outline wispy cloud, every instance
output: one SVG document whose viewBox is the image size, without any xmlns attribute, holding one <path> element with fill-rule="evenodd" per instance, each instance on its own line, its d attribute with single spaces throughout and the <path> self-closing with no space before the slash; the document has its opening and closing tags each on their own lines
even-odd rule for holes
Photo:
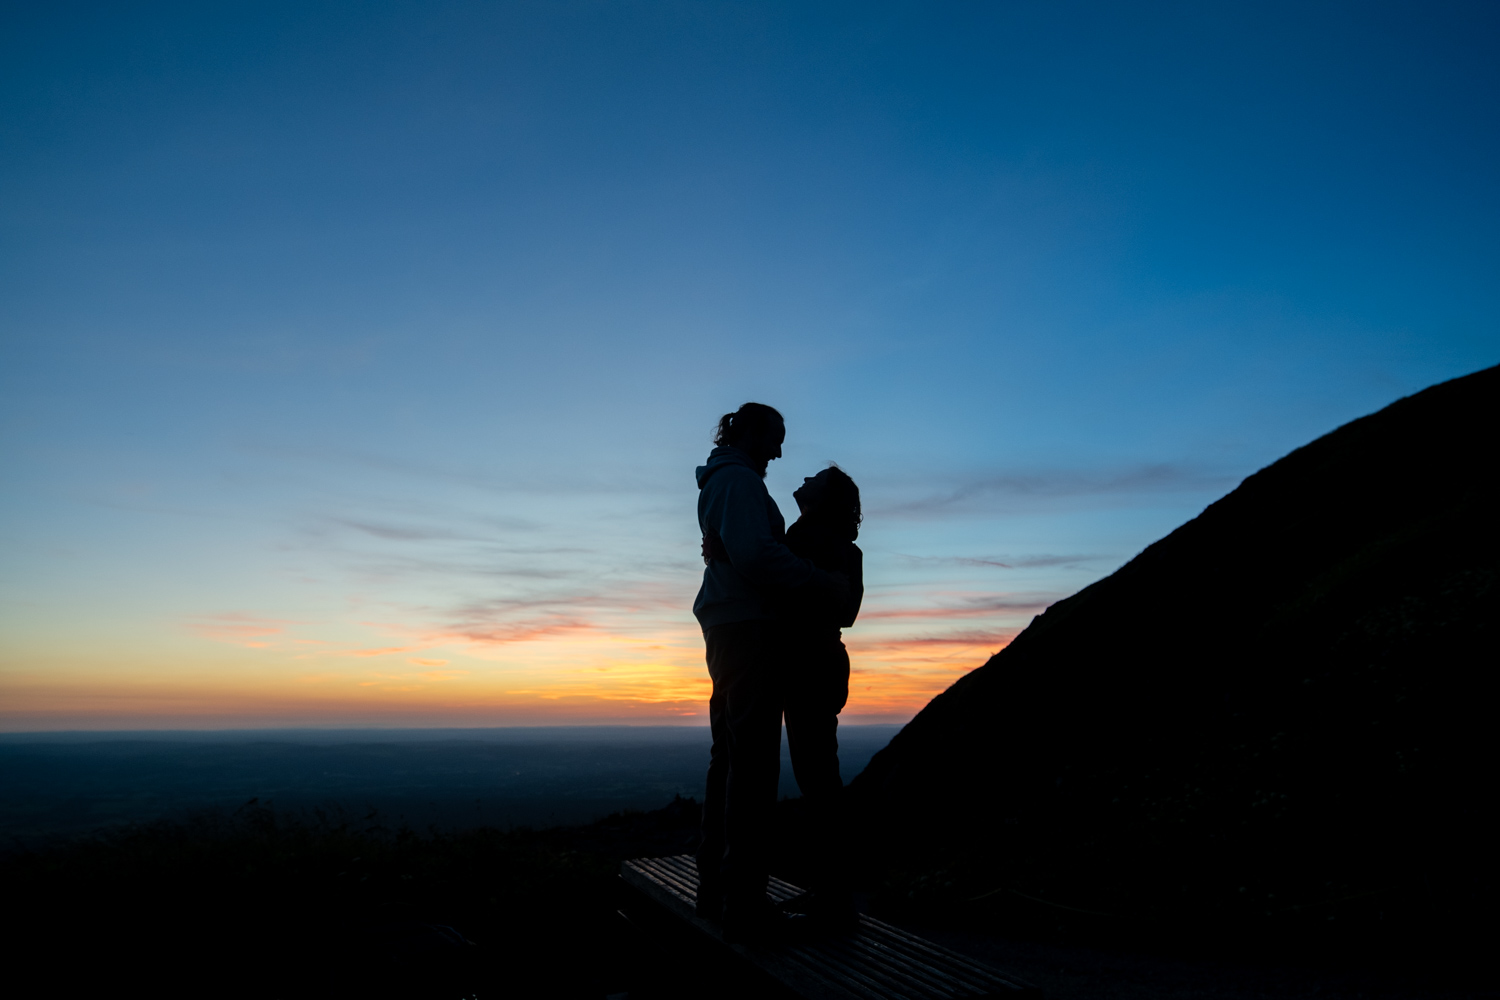
<svg viewBox="0 0 1500 1000">
<path fill-rule="evenodd" d="M 197 616 L 187 623 L 188 630 L 202 637 L 252 648 L 265 648 L 271 644 L 268 640 L 286 633 L 287 626 L 299 623 L 291 620 L 266 618 L 235 612 L 227 612 L 216 614 Z"/>
<path fill-rule="evenodd" d="M 382 524 L 345 518 L 329 518 L 330 522 L 383 540 L 406 541 L 461 540 L 476 540 L 471 536 L 447 530 L 398 525 Z"/>
<path fill-rule="evenodd" d="M 936 635 L 924 635 L 854 643 L 859 648 L 865 650 L 904 650 L 918 648 L 962 646 L 967 648 L 978 647 L 1002 648 L 1020 632 L 1019 628 L 1003 629 L 981 629 L 959 630 Z"/>
<path fill-rule="evenodd" d="M 509 622 L 481 622 L 460 623 L 441 631 L 429 633 L 433 645 L 455 642 L 487 646 L 519 643 L 579 634 L 598 630 L 598 626 L 588 620 L 553 617 Z"/>
<path fill-rule="evenodd" d="M 898 553 L 896 557 L 913 565 L 946 565 L 1002 569 L 1006 570 L 1074 566 L 1108 557 L 1098 555 L 1054 555 L 1014 556 L 919 556 Z"/>
<path fill-rule="evenodd" d="M 1237 477 L 1189 464 L 1153 463 L 1112 470 L 1085 471 L 1045 470 L 1030 472 L 1009 472 L 973 478 L 914 499 L 874 505 L 871 514 L 888 517 L 933 517 L 947 514 L 997 512 L 1036 505 L 1038 501 L 1058 502 L 1067 500 L 1223 490 L 1237 482 Z"/>
<path fill-rule="evenodd" d="M 937 605 L 870 609 L 861 612 L 860 620 L 865 622 L 899 620 L 936 620 L 984 617 L 1000 614 L 1038 614 L 1056 600 L 1057 595 L 1012 594 L 961 596 L 934 595 L 945 602 Z"/>
<path fill-rule="evenodd" d="M 348 652 L 342 655 L 380 655 L 415 652 L 439 646 L 459 645 L 489 647 L 556 639 L 614 636 L 622 639 L 633 634 L 654 633 L 680 624 L 687 604 L 678 589 L 655 584 L 627 581 L 613 587 L 561 588 L 548 592 L 525 593 L 519 596 L 482 598 L 444 606 L 394 608 L 390 617 L 359 622 L 363 626 L 406 641 L 386 648 Z"/>
<path fill-rule="evenodd" d="M 550 581 L 565 579 L 578 573 L 572 566 L 541 566 L 535 557 L 528 555 L 529 562 L 519 563 L 503 560 L 503 553 L 489 553 L 476 549 L 450 558 L 420 555 L 359 555 L 350 559 L 350 564 L 366 575 L 384 577 L 410 577 L 419 574 L 430 577 L 469 579 L 482 578 Z"/>
<path fill-rule="evenodd" d="M 385 540 L 400 541 L 449 541 L 492 542 L 496 540 L 494 532 L 470 531 L 457 530 L 453 527 L 438 527 L 410 524 L 398 524 L 345 517 L 328 517 L 328 523 Z M 541 527 L 535 522 L 520 518 L 500 519 L 490 519 L 488 526 L 505 532 L 528 532 L 537 530 Z"/>
<path fill-rule="evenodd" d="M 390 688 L 400 691 L 417 691 L 432 683 L 439 683 L 466 677 L 470 671 L 462 670 L 427 670 L 411 673 L 381 673 L 369 675 L 365 680 L 355 682 L 357 687 L 368 688 L 377 687 Z"/>
<path fill-rule="evenodd" d="M 625 494 L 649 496 L 679 491 L 679 480 L 666 481 L 630 463 L 609 467 L 594 465 L 520 468 L 502 464 L 483 469 L 366 450 L 331 447 L 298 447 L 245 442 L 239 446 L 242 451 L 280 461 L 296 461 L 310 469 L 372 472 L 385 475 L 393 482 L 439 483 L 448 486 L 465 488 L 493 496 L 511 494 L 596 494 L 613 497 Z"/>
</svg>

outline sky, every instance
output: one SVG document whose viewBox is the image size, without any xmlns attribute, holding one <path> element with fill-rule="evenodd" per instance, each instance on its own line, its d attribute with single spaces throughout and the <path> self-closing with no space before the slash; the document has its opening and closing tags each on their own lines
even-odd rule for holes
<svg viewBox="0 0 1500 1000">
<path fill-rule="evenodd" d="M 785 413 L 789 438 L 766 483 L 790 520 L 794 485 L 836 460 L 863 489 L 867 595 L 860 621 L 845 633 L 855 666 L 846 722 L 900 722 L 1007 642 L 1047 605 L 1102 577 L 1286 451 L 1425 386 L 1500 362 L 1499 8 L 1489 3 L 559 2 L 3 4 L 0 14 L 0 728 L 11 730 L 706 722 L 707 676 L 691 603 L 701 575 L 693 477 L 720 414 L 755 399 Z M 1149 643 L 1167 608 L 1118 642 Z"/>
</svg>

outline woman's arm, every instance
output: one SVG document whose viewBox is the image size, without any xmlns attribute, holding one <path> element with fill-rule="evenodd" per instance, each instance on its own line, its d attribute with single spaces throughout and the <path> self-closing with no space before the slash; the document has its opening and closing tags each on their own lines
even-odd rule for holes
<svg viewBox="0 0 1500 1000">
<path fill-rule="evenodd" d="M 862 552 L 856 544 L 848 543 L 849 556 L 846 562 L 849 587 L 847 601 L 845 605 L 846 612 L 840 627 L 848 628 L 853 625 L 861 607 L 864 589 L 862 571 Z"/>
</svg>

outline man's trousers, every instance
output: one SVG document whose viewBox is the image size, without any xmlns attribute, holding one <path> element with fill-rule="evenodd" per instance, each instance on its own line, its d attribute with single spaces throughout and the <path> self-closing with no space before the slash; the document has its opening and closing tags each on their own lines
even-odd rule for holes
<svg viewBox="0 0 1500 1000">
<path fill-rule="evenodd" d="M 769 876 L 769 850 L 779 777 L 782 702 L 781 685 L 785 651 L 782 627 L 775 622 L 759 620 L 717 625 L 706 629 L 707 663 L 713 686 L 709 709 L 712 741 L 699 854 L 700 897 L 717 894 L 732 902 L 764 900 Z"/>
</svg>

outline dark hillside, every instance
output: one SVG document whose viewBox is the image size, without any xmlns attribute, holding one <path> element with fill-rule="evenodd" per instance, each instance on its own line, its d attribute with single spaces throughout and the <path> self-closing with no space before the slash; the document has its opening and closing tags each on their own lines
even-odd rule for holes
<svg viewBox="0 0 1500 1000">
<path fill-rule="evenodd" d="M 1492 691 L 1500 601 L 1500 367 L 1433 387 L 1338 429 L 1272 464 L 1107 578 L 1052 606 L 1003 651 L 932 701 L 854 781 L 853 794 L 876 836 L 889 885 L 949 911 L 983 907 L 1013 923 L 1206 940 L 1299 941 L 1313 946 L 1442 940 L 1457 948 L 1488 925 L 1494 889 L 1495 737 Z"/>
</svg>

